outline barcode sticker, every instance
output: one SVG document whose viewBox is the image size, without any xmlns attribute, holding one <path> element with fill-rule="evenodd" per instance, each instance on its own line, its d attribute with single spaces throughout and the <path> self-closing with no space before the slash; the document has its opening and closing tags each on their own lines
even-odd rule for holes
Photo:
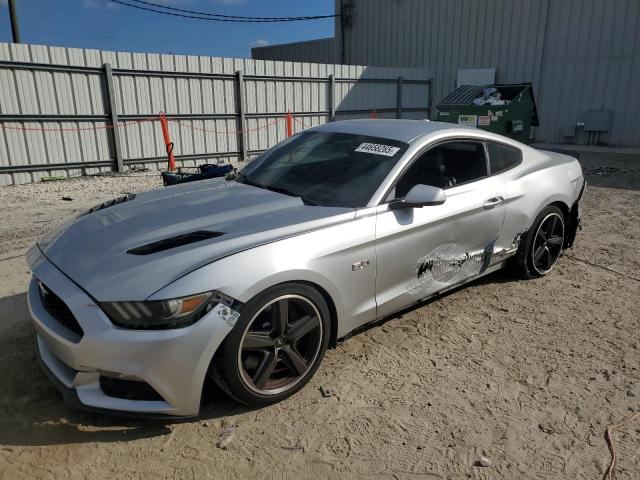
<svg viewBox="0 0 640 480">
<path fill-rule="evenodd" d="M 370 143 L 363 143 L 356 148 L 355 151 L 358 152 L 387 156 L 391 157 L 395 155 L 400 149 L 399 147 L 390 146 L 386 145 Z"/>
</svg>

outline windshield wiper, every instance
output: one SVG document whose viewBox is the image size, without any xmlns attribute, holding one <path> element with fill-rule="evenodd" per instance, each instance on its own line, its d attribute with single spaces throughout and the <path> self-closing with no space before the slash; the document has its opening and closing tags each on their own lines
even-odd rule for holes
<svg viewBox="0 0 640 480">
<path fill-rule="evenodd" d="M 303 196 L 293 192 L 285 188 L 266 185 L 260 185 L 260 187 L 278 193 L 294 197 L 297 197 L 301 199 L 305 205 L 313 205 L 317 206 L 318 203 Z"/>
<path fill-rule="evenodd" d="M 235 181 L 241 183 L 259 188 L 270 190 L 274 189 L 272 187 L 255 182 L 249 178 L 246 174 L 242 173 L 240 173 L 235 177 Z"/>
<path fill-rule="evenodd" d="M 233 180 L 240 183 L 244 183 L 256 186 L 255 182 L 252 182 L 245 173 L 241 172 L 237 172 L 232 179 Z"/>
<path fill-rule="evenodd" d="M 281 187 L 277 187 L 268 185 L 260 184 L 249 179 L 247 175 L 243 173 L 239 173 L 235 179 L 241 183 L 275 192 L 294 197 L 297 197 L 301 199 L 305 205 L 311 205 L 315 206 L 320 205 L 314 201 L 293 192 L 285 188 Z"/>
<path fill-rule="evenodd" d="M 305 205 L 314 206 L 321 206 L 320 203 L 319 203 L 314 200 L 312 200 L 307 197 L 305 197 L 299 196 Z"/>
</svg>

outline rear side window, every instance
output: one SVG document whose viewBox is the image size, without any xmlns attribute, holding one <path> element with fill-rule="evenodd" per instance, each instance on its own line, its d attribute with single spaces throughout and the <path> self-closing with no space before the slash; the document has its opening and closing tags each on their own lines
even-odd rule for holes
<svg viewBox="0 0 640 480">
<path fill-rule="evenodd" d="M 490 164 L 491 174 L 493 175 L 498 174 L 520 164 L 522 160 L 522 152 L 517 148 L 501 144 L 491 142 L 487 142 Z"/>
</svg>

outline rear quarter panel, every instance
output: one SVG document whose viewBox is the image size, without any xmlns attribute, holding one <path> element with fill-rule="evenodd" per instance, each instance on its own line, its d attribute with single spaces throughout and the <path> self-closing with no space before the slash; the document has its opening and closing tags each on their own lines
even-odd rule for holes
<svg viewBox="0 0 640 480">
<path fill-rule="evenodd" d="M 506 241 L 515 240 L 530 228 L 537 215 L 548 205 L 552 203 L 560 202 L 569 210 L 577 199 L 583 184 L 582 170 L 577 160 L 569 156 L 552 152 L 539 151 L 529 147 L 521 146 L 523 153 L 523 161 L 521 165 L 500 175 L 505 181 L 506 218 L 501 237 Z"/>
</svg>

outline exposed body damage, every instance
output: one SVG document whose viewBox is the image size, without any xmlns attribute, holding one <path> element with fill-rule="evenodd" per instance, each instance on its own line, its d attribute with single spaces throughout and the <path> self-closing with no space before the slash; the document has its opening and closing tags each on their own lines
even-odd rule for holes
<svg viewBox="0 0 640 480">
<path fill-rule="evenodd" d="M 411 271 L 412 277 L 408 289 L 412 295 L 420 295 L 427 291 L 435 290 L 439 292 L 468 279 L 472 279 L 483 274 L 490 265 L 502 262 L 516 253 L 520 244 L 521 237 L 527 231 L 523 231 L 515 236 L 510 247 L 495 248 L 496 239 L 492 240 L 484 249 L 466 253 L 459 244 L 446 244 L 440 245 L 419 260 Z"/>
<path fill-rule="evenodd" d="M 49 374 L 85 407 L 175 415 L 197 414 L 205 376 L 214 357 L 243 324 L 246 306 L 267 290 L 292 282 L 315 290 L 326 303 L 330 318 L 326 326 L 331 343 L 399 310 L 501 268 L 518 251 L 537 217 L 551 205 L 559 207 L 565 217 L 564 248 L 572 246 L 579 223 L 579 201 L 585 184 L 579 163 L 569 156 L 536 150 L 504 137 L 479 130 L 435 122 L 378 120 L 334 122 L 306 131 L 381 138 L 365 141 L 351 150 L 369 156 L 374 168 L 398 154 L 366 201 L 359 205 L 315 204 L 300 197 L 236 181 L 215 180 L 195 182 L 137 195 L 88 213 L 34 246 L 28 259 L 34 274 L 29 291 L 29 303 L 36 328 L 39 357 Z M 456 141 L 485 145 L 485 159 L 490 141 L 518 150 L 522 161 L 508 169 L 469 180 L 437 189 L 440 201 L 401 209 L 391 208 L 394 189 L 416 159 L 437 146 Z M 206 297 L 209 302 L 193 323 L 181 328 L 129 329 L 116 326 L 102 307 L 105 303 L 125 304 L 132 316 L 142 316 L 147 308 Z M 159 398 L 141 400 L 111 397 L 101 389 L 99 378 L 104 374 L 150 385 Z M 64 325 L 44 304 L 49 300 L 65 305 L 72 317 Z M 43 290 L 54 295 L 43 299 Z"/>
<path fill-rule="evenodd" d="M 484 249 L 471 252 L 464 251 L 463 247 L 454 243 L 443 244 L 438 246 L 428 254 L 419 259 L 412 271 L 416 283 L 413 278 L 408 289 L 412 295 L 420 294 L 431 282 L 435 286 L 446 286 L 483 273 L 491 263 L 496 239 L 493 239 Z"/>
</svg>

